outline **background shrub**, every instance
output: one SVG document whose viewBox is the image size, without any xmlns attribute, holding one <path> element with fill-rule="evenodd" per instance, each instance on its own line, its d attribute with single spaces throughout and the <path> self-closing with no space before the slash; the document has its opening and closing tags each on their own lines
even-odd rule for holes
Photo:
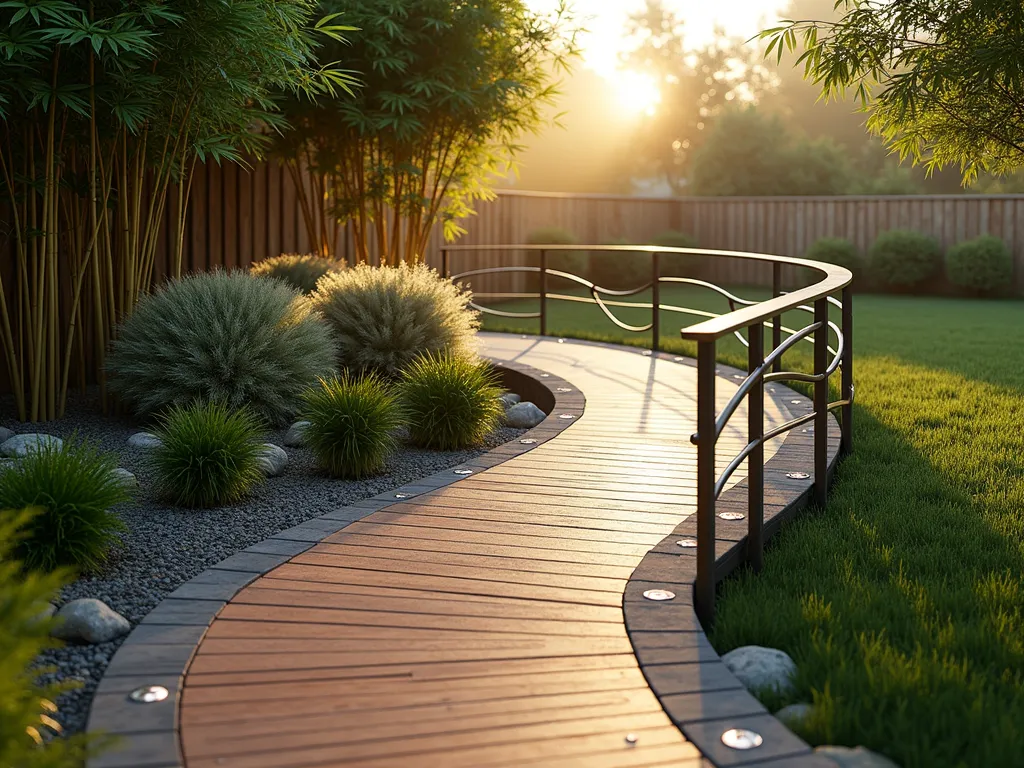
<svg viewBox="0 0 1024 768">
<path fill-rule="evenodd" d="M 284 254 L 253 263 L 249 271 L 256 276 L 274 278 L 282 280 L 292 287 L 307 295 L 313 292 L 319 279 L 329 271 L 337 271 L 344 268 L 346 262 L 327 259 L 314 254 Z"/>
<path fill-rule="evenodd" d="M 569 250 L 567 251 L 552 251 L 547 254 L 547 268 L 569 273 L 580 277 L 587 278 L 590 260 L 586 251 Z M 527 236 L 527 243 L 533 245 L 572 245 L 580 243 L 577 236 L 569 230 L 559 227 L 544 227 L 531 231 Z M 534 253 L 530 255 L 530 264 L 539 264 L 540 254 Z M 566 282 L 554 277 L 560 283 Z M 578 284 L 573 283 L 576 288 Z"/>
<path fill-rule="evenodd" d="M 995 236 L 984 235 L 958 244 L 948 249 L 945 258 L 947 278 L 955 285 L 980 292 L 992 292 L 1008 287 L 1013 279 L 1013 257 L 1003 241 Z"/>
<path fill-rule="evenodd" d="M 46 444 L 19 460 L 17 464 L 0 470 L 0 509 L 36 507 L 41 511 L 30 520 L 15 550 L 15 556 L 31 569 L 51 570 L 61 566 L 69 566 L 91 571 L 102 567 L 125 524 L 110 508 L 131 498 L 113 471 L 118 465 L 113 457 L 73 438 L 58 448 Z"/>
<path fill-rule="evenodd" d="M 854 243 L 847 239 L 827 237 L 818 239 L 807 250 L 804 255 L 805 259 L 841 266 L 850 270 L 856 278 L 862 277 L 864 262 Z M 819 272 L 809 269 L 802 269 L 801 273 L 804 280 L 810 284 L 819 281 L 822 276 Z"/>
<path fill-rule="evenodd" d="M 257 460 L 261 450 L 259 441 L 262 431 L 259 419 L 248 409 L 233 410 L 222 403 L 210 403 L 197 401 L 185 406 L 174 405 L 164 414 L 154 432 L 163 443 L 150 451 L 149 460 L 155 472 L 157 491 L 172 504 L 188 507 L 212 507 L 234 502 L 248 494 L 263 478 Z"/>
<path fill-rule="evenodd" d="M 234 410 L 246 406 L 271 424 L 281 424 L 296 411 L 303 391 L 320 377 L 334 372 L 335 348 L 329 329 L 296 291 L 279 281 L 261 279 L 245 272 L 216 272 L 191 275 L 168 283 L 155 294 L 142 299 L 120 329 L 117 340 L 113 343 L 108 365 L 111 387 L 141 416 L 150 416 L 174 404 L 183 405 L 194 401 L 223 402 Z"/>
<path fill-rule="evenodd" d="M 942 253 L 938 242 L 933 238 L 918 232 L 906 230 L 892 230 L 879 235 L 869 252 L 870 267 L 874 277 L 884 283 L 893 286 L 912 286 L 926 281 L 937 272 L 942 258 Z"/>
<path fill-rule="evenodd" d="M 497 427 L 504 410 L 499 399 L 502 393 L 495 371 L 486 362 L 445 355 L 424 355 L 412 363 L 404 373 L 399 389 L 412 443 L 418 446 L 441 450 L 456 450 L 481 443 L 486 436 Z"/>
<path fill-rule="evenodd" d="M 592 251 L 589 256 L 589 279 L 600 287 L 616 290 L 626 290 L 636 288 L 651 281 L 651 258 L 649 254 L 640 251 L 632 252 L 608 252 Z M 636 245 L 637 241 L 626 238 L 617 238 L 605 243 L 609 245 Z"/>
<path fill-rule="evenodd" d="M 45 573 L 25 571 L 16 553 L 22 550 L 41 510 L 0 511 L 0 628 L 0 722 L 0 766 L 22 768 L 77 768 L 85 763 L 90 744 L 82 734 L 58 739 L 46 739 L 46 730 L 59 734 L 61 727 L 53 717 L 57 710 L 53 701 L 60 689 L 37 684 L 40 672 L 35 666 L 39 653 L 55 644 L 48 635 L 54 624 L 54 619 L 40 619 L 40 611 L 70 579 L 70 573 L 62 570 Z"/>
<path fill-rule="evenodd" d="M 697 277 L 703 274 L 707 268 L 709 257 L 698 255 L 664 254 L 660 257 L 661 272 L 663 276 Z M 695 238 L 685 233 L 674 230 L 666 230 L 651 238 L 651 244 L 665 247 L 678 248 L 697 248 L 698 244 Z"/>
<path fill-rule="evenodd" d="M 303 417 L 311 423 L 305 433 L 305 440 L 321 467 L 333 476 L 351 479 L 357 479 L 381 471 L 398 444 L 394 432 L 402 423 L 402 412 L 397 396 L 384 379 L 372 373 L 359 377 L 345 375 L 322 381 L 306 393 Z"/>
<path fill-rule="evenodd" d="M 362 264 L 353 268 L 326 275 L 311 298 L 313 305 L 325 318 L 337 337 L 340 366 L 357 371 L 375 371 L 387 377 L 394 377 L 420 353 L 446 351 L 462 356 L 473 354 L 475 345 L 474 336 L 479 326 L 477 314 L 468 307 L 472 295 L 425 266 L 372 267 Z"/>
</svg>

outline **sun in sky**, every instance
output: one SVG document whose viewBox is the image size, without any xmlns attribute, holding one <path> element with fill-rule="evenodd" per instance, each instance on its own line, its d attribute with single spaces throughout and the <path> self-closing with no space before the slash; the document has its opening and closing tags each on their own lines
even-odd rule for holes
<svg viewBox="0 0 1024 768">
<path fill-rule="evenodd" d="M 628 16 L 644 8 L 645 0 L 570 0 L 571 9 L 587 31 L 580 40 L 583 51 L 583 65 L 593 70 L 607 80 L 616 101 L 623 110 L 633 115 L 654 114 L 661 98 L 656 79 L 643 74 L 623 70 L 619 56 L 632 46 L 626 33 Z M 688 42 L 697 47 L 713 39 L 716 28 L 720 28 L 728 35 L 747 40 L 776 21 L 785 7 L 787 0 L 717 0 L 712 3 L 705 0 L 663 0 L 664 6 L 677 14 L 684 22 L 683 30 Z M 557 6 L 558 0 L 526 0 L 533 9 L 540 12 L 550 12 Z"/>
</svg>

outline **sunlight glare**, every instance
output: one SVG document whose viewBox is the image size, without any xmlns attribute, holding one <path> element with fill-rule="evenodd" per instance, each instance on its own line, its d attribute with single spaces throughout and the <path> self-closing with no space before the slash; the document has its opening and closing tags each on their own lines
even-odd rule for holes
<svg viewBox="0 0 1024 768">
<path fill-rule="evenodd" d="M 653 77 L 641 73 L 629 71 L 616 71 L 611 78 L 619 104 L 632 115 L 652 115 L 661 101 L 661 94 L 657 83 Z"/>
</svg>

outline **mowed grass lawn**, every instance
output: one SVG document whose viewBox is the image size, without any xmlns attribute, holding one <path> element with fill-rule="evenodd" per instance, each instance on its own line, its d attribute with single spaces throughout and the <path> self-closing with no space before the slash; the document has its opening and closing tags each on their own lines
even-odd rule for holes
<svg viewBox="0 0 1024 768">
<path fill-rule="evenodd" d="M 827 509 L 808 511 L 772 540 L 763 573 L 740 572 L 721 586 L 718 620 L 709 636 L 720 653 L 747 643 L 776 647 L 791 653 L 799 668 L 796 694 L 771 706 L 798 701 L 814 702 L 814 716 L 798 732 L 813 744 L 863 745 L 884 754 L 906 768 L 1024 766 L 1024 370 L 1024 302 L 857 295 L 855 302 L 855 453 L 840 466 Z M 550 333 L 646 343 L 648 338 L 615 330 L 594 306 L 553 304 Z M 666 291 L 662 301 L 725 308 L 691 290 Z M 679 316 L 663 316 L 664 348 L 692 354 L 692 349 L 666 331 L 680 327 Z M 485 328 L 536 331 L 536 324 L 487 317 Z M 723 359 L 742 365 L 746 359 L 738 343 L 723 343 Z M 794 364 L 807 367 L 809 345 L 792 356 Z M 623 318 L 639 324 L 649 313 L 627 310 Z"/>
</svg>

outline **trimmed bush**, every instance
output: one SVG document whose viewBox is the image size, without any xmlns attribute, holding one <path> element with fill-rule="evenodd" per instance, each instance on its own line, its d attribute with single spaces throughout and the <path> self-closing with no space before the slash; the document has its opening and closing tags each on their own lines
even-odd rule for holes
<svg viewBox="0 0 1024 768">
<path fill-rule="evenodd" d="M 192 275 L 168 283 L 156 293 L 142 299 L 120 329 L 108 361 L 111 388 L 140 416 L 149 417 L 173 405 L 184 405 L 196 401 L 225 403 L 231 410 L 246 407 L 271 424 L 282 424 L 297 411 L 302 392 L 321 376 L 333 374 L 336 350 L 328 327 L 298 292 L 279 281 L 262 279 L 247 273 L 219 271 Z"/>
<path fill-rule="evenodd" d="M 652 272 L 650 255 L 641 251 L 625 252 L 608 252 L 592 251 L 589 260 L 589 279 L 599 286 L 613 290 L 626 290 L 636 288 L 651 281 Z M 626 238 L 618 238 L 608 241 L 607 245 L 636 245 L 637 243 Z"/>
<path fill-rule="evenodd" d="M 699 255 L 664 254 L 660 258 L 661 274 L 665 276 L 696 277 L 700 275 L 705 271 L 708 261 L 708 257 Z M 696 239 L 685 233 L 674 230 L 667 230 L 658 234 L 651 239 L 652 244 L 664 247 L 679 248 L 694 248 L 699 247 Z"/>
<path fill-rule="evenodd" d="M 311 298 L 314 308 L 321 313 L 337 337 L 340 367 L 359 372 L 376 372 L 386 377 L 395 377 L 421 353 L 447 351 L 462 357 L 475 353 L 475 333 L 479 326 L 478 316 L 469 306 L 471 295 L 426 266 L 372 267 L 362 264 L 353 268 L 326 275 Z"/>
<path fill-rule="evenodd" d="M 818 239 L 807 250 L 804 255 L 805 259 L 826 263 L 847 268 L 858 278 L 862 276 L 864 262 L 856 247 L 849 239 L 827 237 Z M 809 284 L 817 282 L 822 278 L 821 273 L 810 269 L 800 269 L 804 280 Z"/>
<path fill-rule="evenodd" d="M 568 250 L 548 252 L 546 261 L 548 269 L 562 271 L 584 278 L 588 276 L 590 259 L 585 251 Z M 544 227 L 530 232 L 527 236 L 527 244 L 536 245 L 572 245 L 580 243 L 575 234 L 566 229 L 559 227 Z M 539 252 L 531 255 L 531 264 L 539 264 Z M 565 280 L 559 280 L 563 285 Z"/>
<path fill-rule="evenodd" d="M 935 275 L 941 263 L 942 253 L 939 244 L 935 239 L 918 232 L 906 230 L 892 230 L 879 235 L 869 252 L 870 268 L 875 278 L 888 285 L 907 287 L 922 283 Z"/>
<path fill-rule="evenodd" d="M 500 401 L 502 391 L 493 368 L 485 362 L 446 355 L 424 355 L 407 368 L 399 385 L 399 389 L 412 442 L 421 447 L 447 451 L 460 449 L 479 444 L 499 423 L 504 410 Z"/>
<path fill-rule="evenodd" d="M 989 234 L 956 244 L 948 249 L 945 258 L 947 276 L 950 282 L 958 286 L 979 292 L 994 292 L 1009 286 L 1013 277 L 1013 259 L 1009 250 L 1001 239 Z"/>
<path fill-rule="evenodd" d="M 154 433 L 163 444 L 152 449 L 149 455 L 149 462 L 155 471 L 157 489 L 161 496 L 173 504 L 186 507 L 213 507 L 235 502 L 245 496 L 264 478 L 257 461 L 262 448 L 259 442 L 262 432 L 260 420 L 248 409 L 233 410 L 222 403 L 208 403 L 197 401 L 185 406 L 173 405 L 162 417 Z"/>
<path fill-rule="evenodd" d="M 276 257 L 268 258 L 251 265 L 250 272 L 256 276 L 274 278 L 281 280 L 306 295 L 314 291 L 319 280 L 326 272 L 343 270 L 345 261 L 333 261 L 314 254 L 283 254 Z"/>
<path fill-rule="evenodd" d="M 15 556 L 28 568 L 48 571 L 65 565 L 93 572 L 103 567 L 125 524 L 110 508 L 131 498 L 113 471 L 117 466 L 115 458 L 73 438 L 58 448 L 48 444 L 20 459 L 15 465 L 0 470 L 0 509 L 36 507 L 41 510 L 28 524 L 15 550 Z"/>
<path fill-rule="evenodd" d="M 83 765 L 90 751 L 88 738 L 79 734 L 60 739 L 48 738 L 49 734 L 59 734 L 62 728 L 54 718 L 57 709 L 53 700 L 59 692 L 69 687 L 39 686 L 38 681 L 41 670 L 36 666 L 40 652 L 56 645 L 49 636 L 55 620 L 40 618 L 41 611 L 70 580 L 70 573 L 62 570 L 49 573 L 26 572 L 23 564 L 16 559 L 19 551 L 23 550 L 42 511 L 43 510 L 0 511 L 0 628 L 0 723 L 0 766 L 23 768 L 76 768 Z"/>
<path fill-rule="evenodd" d="M 397 446 L 395 431 L 402 423 L 402 411 L 396 394 L 383 378 L 373 373 L 358 377 L 346 375 L 322 381 L 306 393 L 303 418 L 310 422 L 303 436 L 321 467 L 333 476 L 349 479 L 357 479 L 380 472 Z"/>
</svg>

